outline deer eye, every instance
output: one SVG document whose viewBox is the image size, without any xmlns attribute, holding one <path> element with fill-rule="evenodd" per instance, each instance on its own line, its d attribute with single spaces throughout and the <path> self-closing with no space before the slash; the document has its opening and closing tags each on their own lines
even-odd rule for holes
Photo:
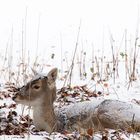
<svg viewBox="0 0 140 140">
<path fill-rule="evenodd" d="M 41 87 L 37 85 L 33 85 L 34 90 L 35 89 L 39 89 Z"/>
</svg>

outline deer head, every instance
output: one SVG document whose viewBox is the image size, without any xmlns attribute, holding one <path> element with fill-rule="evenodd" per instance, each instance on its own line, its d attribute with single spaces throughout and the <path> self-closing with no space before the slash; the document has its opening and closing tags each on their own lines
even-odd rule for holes
<svg viewBox="0 0 140 140">
<path fill-rule="evenodd" d="M 55 68 L 53 69 L 49 72 L 47 76 L 43 76 L 36 79 L 32 80 L 22 87 L 18 89 L 18 92 L 14 95 L 13 99 L 16 103 L 21 104 L 33 106 L 35 106 L 43 102 L 43 101 L 48 103 L 49 104 L 53 104 L 53 103 L 56 98 L 56 88 L 55 83 L 57 75 L 57 68 Z"/>
</svg>

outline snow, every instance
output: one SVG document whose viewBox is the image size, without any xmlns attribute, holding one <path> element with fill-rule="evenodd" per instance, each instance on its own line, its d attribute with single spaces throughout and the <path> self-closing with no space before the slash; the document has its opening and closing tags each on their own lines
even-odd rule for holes
<svg viewBox="0 0 140 140">
<path fill-rule="evenodd" d="M 111 111 L 113 110 L 117 110 L 119 107 L 119 116 L 123 115 L 125 114 L 126 115 L 121 117 L 127 118 L 128 116 L 128 120 L 133 117 L 134 113 L 136 118 L 140 120 L 140 107 L 136 101 L 140 100 L 139 88 L 140 89 L 139 85 L 140 85 L 139 81 L 134 81 L 128 91 L 128 86 L 125 81 L 121 81 L 119 77 L 114 84 L 112 79 L 103 83 L 97 84 L 97 82 L 96 81 L 86 80 L 76 80 L 76 87 L 78 84 L 79 88 L 75 88 L 76 92 L 79 92 L 80 88 L 80 86 L 84 86 L 86 84 L 87 88 L 90 92 L 97 91 L 95 92 L 100 91 L 101 95 L 95 98 L 96 97 L 91 97 L 87 99 L 87 98 L 82 90 L 79 95 L 74 98 L 70 96 L 65 97 L 70 103 L 67 104 L 62 102 L 56 102 L 55 104 L 55 108 L 57 113 L 64 113 L 66 116 L 66 118 L 71 118 L 74 116 L 81 114 L 85 114 L 91 112 L 95 113 L 97 108 L 106 98 L 107 100 L 112 99 L 115 101 L 114 103 L 108 104 L 108 106 L 104 106 L 104 110 L 108 109 L 107 115 L 113 112 Z M 11 138 L 15 140 L 18 139 L 25 139 L 29 138 L 30 140 L 34 140 L 35 138 L 39 140 L 48 139 L 46 138 L 59 140 L 66 139 L 69 137 L 73 137 L 73 136 L 77 137 L 81 134 L 74 132 L 70 134 L 64 134 L 56 133 L 49 135 L 49 134 L 45 132 L 41 132 L 37 135 L 38 134 L 29 134 L 31 135 L 24 134 L 24 138 L 20 138 L 23 136 L 5 136 L 7 135 L 0 136 L 0 140 L 10 140 Z M 139 137 L 139 133 L 133 134 L 129 134 L 122 132 L 120 137 L 125 139 L 127 140 L 132 139 L 132 138 L 137 140 L 140 136 Z M 12 101 L 10 97 L 6 98 L 3 98 L 3 100 L 1 100 L 0 105 L 3 105 L 5 102 L 7 106 L 8 106 L 14 103 L 14 101 Z M 4 115 L 0 117 L 5 117 L 8 113 L 9 112 L 9 108 L 4 108 L 0 110 L 0 115 Z M 18 112 L 18 115 L 22 115 L 23 111 L 23 106 L 19 104 L 15 110 Z M 32 118 L 32 109 L 27 108 L 29 107 L 24 107 L 24 115 L 29 114 Z M 99 133 L 95 133 L 92 137 L 96 140 L 102 139 L 102 135 Z M 57 87 L 59 90 L 62 86 L 64 82 L 59 79 L 57 79 L 56 84 L 57 82 Z M 35 80 L 37 79 L 46 76 L 46 74 L 40 74 L 31 80 Z M 114 136 L 114 135 L 110 133 L 114 131 L 113 130 L 109 130 L 107 131 L 111 134 L 108 134 L 109 137 Z M 116 100 L 122 101 L 119 105 L 121 106 L 115 106 L 115 103 L 119 101 Z M 69 91 L 69 95 L 70 94 L 74 93 L 74 91 Z M 4 87 L 0 89 L 6 91 Z M 103 85 L 107 83 L 108 87 Z M 127 106 L 125 106 L 125 103 L 127 103 Z M 120 109 L 120 107 L 122 109 L 122 113 Z M 58 99 L 59 97 L 61 95 L 58 95 Z M 77 79 L 79 78 L 74 77 Z"/>
<path fill-rule="evenodd" d="M 126 2 L 119 4 L 115 3 L 115 4 L 110 1 L 113 5 L 103 2 L 102 7 L 100 2 L 94 6 L 99 5 L 98 11 L 99 13 L 101 7 L 104 8 L 104 4 L 109 6 L 111 10 L 104 10 L 105 12 L 101 17 L 95 12 L 91 12 L 90 9 L 95 9 L 92 4 L 85 1 L 80 9 L 80 15 L 82 13 L 87 20 L 87 21 L 82 20 L 82 30 L 78 44 L 78 50 L 76 54 L 72 76 L 72 80 L 71 85 L 73 89 L 76 86 L 81 86 L 86 85 L 89 93 L 96 93 L 96 97 L 90 97 L 81 91 L 79 96 L 74 97 L 68 96 L 55 102 L 55 108 L 57 113 L 64 113 L 67 119 L 77 115 L 95 111 L 102 101 L 112 99 L 115 101 L 103 107 L 108 110 L 107 115 L 112 113 L 112 110 L 116 110 L 121 108 L 126 110 L 120 110 L 120 114 L 125 118 L 130 117 L 134 114 L 137 119 L 140 119 L 140 74 L 139 55 L 137 56 L 136 73 L 137 80 L 130 83 L 129 79 L 125 77 L 125 61 L 119 55 L 118 75 L 115 75 L 115 82 L 111 75 L 107 81 L 99 82 L 99 77 L 93 81 L 91 78 L 92 73 L 90 69 L 93 64 L 92 55 L 92 51 L 94 52 L 94 56 L 100 62 L 102 50 L 100 47 L 104 44 L 104 53 L 105 57 L 103 61 L 104 62 L 102 72 L 105 71 L 105 65 L 110 63 L 112 70 L 112 62 L 110 52 L 111 52 L 108 34 L 108 27 L 104 27 L 104 38 L 101 39 L 102 33 L 102 28 L 98 22 L 102 23 L 102 17 L 104 20 L 104 15 L 111 17 L 109 22 L 105 17 L 105 23 L 109 23 L 113 30 L 113 34 L 117 34 L 118 38 L 114 38 L 114 52 L 119 54 L 121 51 L 124 52 L 123 44 L 120 48 L 120 39 L 122 32 L 128 23 L 132 31 L 135 30 L 135 22 L 137 18 L 136 6 L 136 2 L 127 4 Z M 56 82 L 58 91 L 63 87 L 67 72 L 71 67 L 71 61 L 73 56 L 73 52 L 75 44 L 75 40 L 77 35 L 77 26 L 79 23 L 79 19 L 78 15 L 75 17 L 65 15 L 63 19 L 63 14 L 67 7 L 71 12 L 71 7 L 75 7 L 73 13 L 77 10 L 77 6 L 79 7 L 80 2 L 78 1 L 76 6 L 74 0 L 71 6 L 59 3 L 59 5 L 64 5 L 63 9 L 59 10 L 57 14 L 54 14 L 56 10 L 50 7 L 47 12 L 47 19 L 45 13 L 42 13 L 41 26 L 40 24 L 39 47 L 36 51 L 36 28 L 38 21 L 29 14 L 33 14 L 40 9 L 38 7 L 41 3 L 41 7 L 46 12 L 46 4 L 39 2 L 39 5 L 34 6 L 34 11 L 30 11 L 30 6 L 27 15 L 27 29 L 23 29 L 23 38 L 21 38 L 21 21 L 25 20 L 22 16 L 26 16 L 18 10 L 20 12 L 18 16 L 18 24 L 17 21 L 17 16 L 14 24 L 9 22 L 10 31 L 11 33 L 11 24 L 13 24 L 14 30 L 14 34 L 10 33 L 11 37 L 9 37 L 9 33 L 2 36 L 5 28 L 7 32 L 7 27 L 3 28 L 1 33 L 2 41 L 1 46 L 3 46 L 7 43 L 7 54 L 5 54 L 5 47 L 2 48 L 0 56 L 1 60 L 0 64 L 1 64 L 0 90 L 6 92 L 5 85 L 6 82 L 13 82 L 19 87 L 29 81 L 36 80 L 39 78 L 45 78 L 47 71 L 53 67 L 58 67 L 59 72 L 57 81 Z M 24 136 L 4 135 L 0 136 L 0 140 L 11 140 L 28 139 L 32 140 L 36 139 L 41 140 L 50 139 L 57 140 L 68 139 L 68 137 L 77 137 L 81 135 L 77 132 L 63 134 L 57 133 L 49 134 L 45 132 L 40 132 L 37 134 L 24 134 Z M 0 109 L 0 117 L 5 119 L 11 109 L 18 113 L 17 119 L 18 121 L 20 115 L 25 115 L 29 114 L 32 119 L 32 109 L 21 105 L 17 105 L 16 108 L 9 108 L 10 104 L 15 104 L 15 102 L 11 100 L 11 97 L 5 98 L 2 94 L 2 99 L 0 99 L 0 106 L 4 106 L 6 103 L 6 107 Z M 127 12 L 130 11 L 130 7 L 132 7 L 131 13 L 128 17 L 132 16 L 126 20 L 126 14 L 123 18 L 118 16 L 113 16 L 116 27 L 112 25 L 112 8 L 115 8 L 118 14 L 118 6 L 124 11 L 124 4 L 127 8 Z M 132 63 L 131 58 L 132 60 L 133 51 L 132 47 L 135 40 L 135 31 L 130 33 L 134 36 L 129 37 L 129 32 L 127 41 L 128 45 L 128 63 Z M 126 140 L 140 140 L 140 133 L 133 133 L 121 132 L 117 134 Z M 99 132 L 95 132 L 93 136 L 93 140 L 100 140 L 103 135 Z M 32 70 L 32 64 L 36 58 L 37 57 L 38 61 L 35 67 L 37 73 L 35 77 Z M 107 134 L 109 137 L 114 136 L 114 130 L 107 129 L 109 134 Z M 123 29 L 118 27 L 121 18 L 125 24 Z M 86 14 L 82 7 L 84 7 L 87 3 L 90 8 Z M 21 63 L 21 53 L 25 53 L 24 64 Z M 80 76 L 80 64 L 83 73 L 86 72 L 86 76 Z M 26 50 L 23 51 L 20 47 L 23 40 L 23 46 Z M 119 106 L 115 106 L 115 102 L 117 102 L 122 101 Z M 58 39 L 61 33 L 62 31 L 62 42 Z M 79 57 L 85 57 L 85 72 L 84 69 L 83 58 Z M 19 4 L 24 10 L 25 3 Z M 106 80 L 106 76 L 103 72 L 102 78 Z M 10 70 L 14 74 L 9 78 Z M 62 26 L 64 21 L 69 23 L 66 25 Z M 90 22 L 92 18 L 96 17 L 97 21 L 93 20 Z M 89 17 L 89 13 L 95 14 L 93 16 Z M 55 58 L 49 58 L 53 53 Z M 71 94 L 75 93 L 72 91 L 67 91 Z M 48 12 L 50 13 L 54 12 L 52 17 Z M 28 70 L 24 73 L 23 68 Z M 94 48 L 89 44 L 94 44 Z M 15 49 L 11 50 L 11 45 Z M 56 4 L 55 8 L 60 7 Z M 11 15 L 9 19 L 13 20 Z M 95 68 L 97 64 L 94 61 Z M 16 10 L 13 15 L 17 14 Z M 32 2 L 28 5 L 32 6 Z M 2 13 L 6 13 L 5 9 Z M 120 15 L 123 14 L 119 10 Z M 90 29 L 90 33 L 86 32 Z M 86 55 L 82 56 L 86 51 Z M 126 107 L 124 103 L 128 103 Z M 52 7 L 55 5 L 52 2 Z M 57 20 L 59 16 L 61 19 Z M 74 19 L 76 22 L 72 23 Z M 134 25 L 132 27 L 132 20 Z M 101 95 L 97 94 L 99 91 Z M 67 80 L 66 85 L 69 83 Z M 7 3 L 5 3 L 6 7 Z M 23 26 L 25 26 L 23 22 Z M 34 30 L 32 34 L 32 30 Z M 58 97 L 62 95 L 58 95 Z"/>
<path fill-rule="evenodd" d="M 80 84 L 79 88 L 81 85 L 85 85 L 85 83 L 89 83 L 87 85 L 87 89 L 89 89 L 89 91 L 101 91 L 102 94 L 98 97 L 97 98 L 93 97 L 90 97 L 89 100 L 86 100 L 87 97 L 84 97 L 84 93 L 82 91 L 79 96 L 74 98 L 70 96 L 66 97 L 66 99 L 70 102 L 69 104 L 65 104 L 57 102 L 55 104 L 55 108 L 57 113 L 65 113 L 66 117 L 69 118 L 81 114 L 85 114 L 91 112 L 96 112 L 97 107 L 102 105 L 100 104 L 106 99 L 108 100 L 113 99 L 116 102 L 111 102 L 112 103 L 107 105 L 109 106 L 104 105 L 102 109 L 106 110 L 107 108 L 109 114 L 112 113 L 112 110 L 117 110 L 119 107 L 119 116 L 120 116 L 126 119 L 128 116 L 128 121 L 130 119 L 129 118 L 133 118 L 133 114 L 135 114 L 136 119 L 140 120 L 140 107 L 136 101 L 139 101 L 140 97 L 139 92 L 139 81 L 134 82 L 131 84 L 133 84 L 128 91 L 128 86 L 126 86 L 125 82 L 121 82 L 119 81 L 121 80 L 117 79 L 115 84 L 113 84 L 112 80 L 108 81 L 104 83 L 98 84 L 97 83 L 93 81 L 87 82 L 86 80 L 82 81 L 78 81 L 76 82 Z M 50 139 L 56 139 L 60 140 L 64 138 L 71 137 L 71 135 L 73 135 L 77 136 L 81 134 L 77 134 L 74 132 L 71 134 L 67 134 L 65 135 L 58 133 L 53 134 L 49 135 L 48 133 L 44 132 L 45 133 L 41 132 L 40 133 L 39 135 L 33 134 L 35 135 L 31 134 L 30 135 L 24 134 L 24 138 L 21 138 L 21 136 L 5 136 L 7 135 L 0 136 L 1 140 L 9 139 L 10 140 L 11 138 L 15 140 L 18 139 L 26 139 L 29 137 L 30 140 L 34 140 L 35 138 L 41 140 L 49 138 Z M 126 133 L 121 133 L 121 138 L 128 139 L 128 140 L 133 138 L 137 140 L 140 136 L 139 137 L 139 133 L 137 133 L 133 135 L 131 134 L 127 135 Z M 1 100 L 0 105 L 3 105 L 5 102 L 7 106 L 14 103 L 14 101 L 12 101 L 10 97 L 9 98 L 5 98 Z M 5 117 L 8 113 L 9 112 L 9 108 L 4 108 L 0 110 L 0 113 L 1 117 Z M 32 118 L 32 109 L 27 108 L 29 107 L 24 107 L 24 114 L 29 114 Z M 18 115 L 22 115 L 23 107 L 22 105 L 18 105 L 16 109 L 15 109 L 18 113 Z M 102 135 L 98 133 L 95 133 L 93 137 L 94 137 L 95 140 L 101 139 Z M 60 90 L 61 85 L 64 82 L 58 79 L 57 83 Z M 120 101 L 123 101 L 121 102 L 120 102 L 119 106 L 115 106 L 115 103 Z M 109 83 L 107 87 L 103 87 L 105 83 Z M 111 138 L 111 130 L 108 130 L 110 134 L 108 134 Z M 34 78 L 35 79 L 39 79 L 40 75 Z M 44 77 L 44 74 L 41 74 L 41 78 L 42 77 Z M 75 93 L 72 91 L 70 91 L 70 94 Z M 84 101 L 81 101 L 81 97 L 82 99 Z M 3 86 L 3 90 L 5 90 Z M 127 107 L 126 105 L 125 103 L 127 103 Z M 76 91 L 78 92 L 77 88 Z M 124 115 L 125 113 L 125 116 L 121 116 Z M 2 91 L 2 86 L 1 89 Z M 121 111 L 122 108 L 122 113 Z"/>
<path fill-rule="evenodd" d="M 65 139 L 65 137 L 59 134 L 55 135 L 57 134 L 53 135 L 53 133 L 50 137 L 48 133 L 48 136 L 47 134 L 45 135 L 44 133 L 43 137 L 41 134 L 40 136 L 36 135 L 25 135 L 24 137 L 20 136 L 12 136 L 12 140 L 21 140 L 25 139 L 34 140 L 48 140 L 46 139 L 52 140 L 56 139 L 57 140 L 62 140 L 64 137 Z M 0 140 L 11 140 L 11 136 L 3 135 L 5 136 L 0 136 Z"/>
<path fill-rule="evenodd" d="M 95 99 L 91 101 L 88 101 L 77 103 L 74 104 L 69 106 L 67 109 L 67 115 L 69 118 L 73 116 L 75 116 L 81 114 L 85 114 L 89 112 L 94 112 L 96 108 L 103 100 L 104 99 L 101 99 L 97 100 L 99 99 Z"/>
</svg>

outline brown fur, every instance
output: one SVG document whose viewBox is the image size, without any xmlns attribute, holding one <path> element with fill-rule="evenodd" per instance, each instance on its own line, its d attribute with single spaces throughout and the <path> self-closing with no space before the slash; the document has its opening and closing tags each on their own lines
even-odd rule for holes
<svg viewBox="0 0 140 140">
<path fill-rule="evenodd" d="M 56 97 L 56 87 L 55 82 L 57 75 L 57 69 L 55 68 L 51 70 L 46 77 L 36 79 L 31 81 L 21 88 L 19 90 L 13 98 L 13 99 L 16 103 L 31 106 L 33 107 L 33 120 L 37 130 L 45 130 L 51 133 L 52 131 L 57 130 L 58 122 L 55 115 L 54 111 L 53 102 L 55 101 Z"/>
</svg>

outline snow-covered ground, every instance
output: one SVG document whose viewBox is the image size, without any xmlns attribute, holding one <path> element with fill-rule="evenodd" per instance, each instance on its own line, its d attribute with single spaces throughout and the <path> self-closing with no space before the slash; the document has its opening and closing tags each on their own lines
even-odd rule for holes
<svg viewBox="0 0 140 140">
<path fill-rule="evenodd" d="M 32 109 L 20 105 L 16 105 L 12 98 L 15 87 L 21 87 L 33 78 L 34 78 L 34 73 L 46 73 L 53 67 L 57 67 L 59 71 L 58 78 L 56 82 L 58 95 L 55 105 L 55 109 L 68 109 L 67 107 L 75 105 L 78 101 L 84 103 L 75 107 L 76 109 L 70 115 L 76 114 L 81 109 L 83 104 L 91 103 L 95 101 L 101 101 L 105 99 L 119 100 L 129 103 L 133 103 L 140 106 L 140 59 L 139 54 L 140 42 L 139 38 L 140 34 L 139 29 L 139 1 L 131 0 L 119 0 L 115 1 L 109 0 L 104 1 L 100 0 L 73 0 L 69 1 L 63 0 L 58 1 L 36 0 L 32 1 L 26 0 L 21 1 L 17 0 L 6 0 L 0 3 L 0 16 L 1 20 L 0 25 L 0 47 L 0 129 L 0 140 L 18 140 L 22 139 L 35 140 L 35 139 L 42 140 L 62 140 L 77 139 L 81 137 L 84 139 L 105 140 L 109 139 L 116 140 L 140 140 L 140 133 L 129 133 L 125 131 L 117 130 L 111 130 L 107 129 L 102 132 L 97 131 L 92 129 L 85 132 L 69 132 L 67 131 L 62 134 L 56 132 L 49 134 L 46 132 L 33 132 L 34 126 L 32 123 Z M 136 67 L 135 72 L 137 80 L 130 82 L 129 79 L 133 68 L 134 50 L 136 41 Z M 68 72 L 70 70 L 76 45 L 78 44 L 74 61 L 74 66 L 72 72 L 72 77 L 71 82 Z M 113 72 L 113 55 L 117 62 L 115 76 Z M 28 126 L 28 120 L 31 124 L 30 129 Z M 79 38 L 78 37 L 78 30 L 80 27 Z M 61 91 L 64 87 L 65 94 Z M 71 83 L 71 89 L 67 86 Z M 79 24 L 81 18 L 81 27 Z M 127 61 L 127 70 L 125 61 Z M 100 72 L 100 77 L 97 76 Z"/>
<path fill-rule="evenodd" d="M 55 107 L 58 108 L 57 107 L 61 108 L 63 107 L 67 109 L 67 106 L 73 105 L 78 102 L 84 102 L 98 100 L 102 101 L 104 99 L 113 99 L 123 101 L 140 105 L 140 90 L 139 73 L 137 73 L 138 80 L 137 78 L 137 80 L 130 83 L 125 78 L 120 75 L 117 79 L 116 77 L 115 82 L 114 82 L 113 78 L 109 78 L 107 81 L 103 81 L 99 82 L 97 77 L 93 80 L 92 81 L 90 77 L 91 75 L 90 71 L 88 72 L 87 77 L 81 80 L 80 79 L 77 73 L 79 72 L 74 72 L 71 85 L 72 90 L 67 87 L 64 89 L 66 93 L 66 95 L 60 92 L 65 80 L 66 79 L 61 77 L 61 71 L 60 71 L 58 76 L 57 83 L 58 93 L 58 97 L 55 103 Z M 21 132 L 16 132 L 20 135 L 11 135 L 11 134 L 15 132 L 10 132 L 13 130 L 7 130 L 9 131 L 9 135 L 6 135 L 1 133 L 0 140 L 9 140 L 11 139 L 15 140 L 20 139 L 27 139 L 32 140 L 36 139 L 40 140 L 51 139 L 59 140 L 66 139 L 64 140 L 71 139 L 77 139 L 80 137 L 82 137 L 86 139 L 90 139 L 99 140 L 104 138 L 113 139 L 135 140 L 139 140 L 140 138 L 140 137 L 139 133 L 129 133 L 125 131 L 115 130 L 111 130 L 107 129 L 103 132 L 99 132 L 95 130 L 92 132 L 85 131 L 85 133 L 81 132 L 71 132 L 73 133 L 67 132 L 67 131 L 62 134 L 55 132 L 51 134 L 49 134 L 46 132 L 33 132 L 32 129 L 35 126 L 32 124 L 29 129 L 30 132 L 27 134 L 27 130 L 21 130 Z M 14 116 L 12 121 L 15 121 L 19 126 L 23 126 L 27 129 L 29 127 L 26 127 L 27 122 L 26 117 L 28 114 L 32 119 L 32 110 L 26 107 L 24 109 L 24 107 L 20 105 L 16 105 L 14 101 L 12 101 L 11 97 L 12 97 L 15 85 L 6 83 L 6 86 L 3 79 L 3 82 L 1 82 L 1 86 L 0 105 L 1 106 L 0 113 L 0 117 L 4 119 L 8 119 L 9 112 L 14 111 L 15 111 L 12 115 Z M 6 129 L 4 128 L 7 124 L 7 122 L 1 120 L 1 129 Z M 81 106 L 77 107 L 76 111 L 80 110 Z M 124 66 L 121 62 L 120 67 Z M 24 116 L 22 121 L 21 116 Z M 76 67 L 74 70 L 77 71 Z M 72 112 L 76 114 L 77 112 Z M 19 122 L 23 124 L 19 124 L 19 123 Z M 14 129 L 14 125 L 13 128 L 11 129 Z M 92 102 L 95 103 L 97 102 Z"/>
</svg>

